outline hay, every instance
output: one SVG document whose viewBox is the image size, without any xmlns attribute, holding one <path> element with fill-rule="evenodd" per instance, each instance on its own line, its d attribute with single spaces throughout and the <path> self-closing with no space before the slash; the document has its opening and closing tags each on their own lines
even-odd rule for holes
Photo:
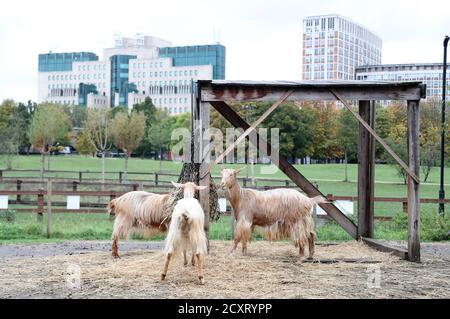
<svg viewBox="0 0 450 319">
<path fill-rule="evenodd" d="M 184 163 L 179 178 L 177 182 L 180 183 L 193 182 L 199 184 L 198 178 L 198 173 L 200 168 L 200 164 L 190 163 Z M 210 221 L 213 222 L 217 221 L 220 217 L 220 213 L 218 203 L 218 197 L 217 188 L 212 179 L 210 183 L 209 198 L 209 211 Z M 170 194 L 170 200 L 166 204 L 164 210 L 164 219 L 163 223 L 168 227 L 171 217 L 173 211 L 177 201 L 183 197 L 183 189 L 179 188 L 174 188 Z"/>
<path fill-rule="evenodd" d="M 450 272 L 448 262 L 440 260 L 425 260 L 421 265 L 400 260 L 388 254 L 375 251 L 361 243 L 352 242 L 335 245 L 317 245 L 316 258 L 320 260 L 349 258 L 364 261 L 377 261 L 377 264 L 353 263 L 340 262 L 329 264 L 300 262 L 295 249 L 291 244 L 284 242 L 253 242 L 249 247 L 249 253 L 246 257 L 238 253 L 227 257 L 231 242 L 211 241 L 211 254 L 206 259 L 205 277 L 206 283 L 203 287 L 197 283 L 197 271 L 195 267 L 182 265 L 182 258 L 175 259 L 170 266 L 166 283 L 158 281 L 164 260 L 162 251 L 138 251 L 123 253 L 120 259 L 112 259 L 108 253 L 91 252 L 79 255 L 38 258 L 16 258 L 0 263 L 0 297 L 5 298 L 27 297 L 92 298 L 418 298 L 450 298 Z M 68 265 L 79 265 L 81 270 L 81 289 L 69 289 L 66 284 Z M 367 288 L 368 267 L 381 267 L 381 288 Z"/>
</svg>

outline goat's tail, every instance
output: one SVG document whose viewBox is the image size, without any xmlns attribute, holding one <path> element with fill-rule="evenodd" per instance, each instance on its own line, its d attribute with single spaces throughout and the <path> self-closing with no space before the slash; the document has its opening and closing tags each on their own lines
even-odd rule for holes
<svg viewBox="0 0 450 319">
<path fill-rule="evenodd" d="M 113 199 L 108 203 L 107 208 L 107 214 L 110 215 L 115 215 L 115 211 L 116 199 Z"/>
<path fill-rule="evenodd" d="M 328 200 L 324 197 L 320 195 L 318 196 L 316 196 L 309 199 L 311 200 L 313 204 L 317 204 L 328 203 Z"/>
</svg>

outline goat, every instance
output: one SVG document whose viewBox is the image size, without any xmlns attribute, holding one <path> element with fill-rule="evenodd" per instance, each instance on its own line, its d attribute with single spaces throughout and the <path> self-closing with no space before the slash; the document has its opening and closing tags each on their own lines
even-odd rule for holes
<svg viewBox="0 0 450 319">
<path fill-rule="evenodd" d="M 303 258 L 305 246 L 309 246 L 309 258 L 312 258 L 314 254 L 314 241 L 316 236 L 312 211 L 315 204 L 324 203 L 327 201 L 321 196 L 310 198 L 295 190 L 289 189 L 276 189 L 264 191 L 260 191 L 249 189 L 241 189 L 237 179 L 237 175 L 240 170 L 228 169 L 222 169 L 221 173 L 222 177 L 221 186 L 229 190 L 229 194 L 231 205 L 233 209 L 234 218 L 236 222 L 234 244 L 230 254 L 234 252 L 240 242 L 242 241 L 242 253 L 246 255 L 247 249 L 247 243 L 250 239 L 255 226 L 265 227 L 269 239 L 291 238 L 295 245 L 299 250 L 299 256 Z"/>
<path fill-rule="evenodd" d="M 195 190 L 200 190 L 206 188 L 206 186 L 197 186 L 192 183 L 180 184 L 172 183 L 177 187 L 184 187 L 184 198 L 179 200 L 175 206 L 170 223 L 164 251 L 166 255 L 164 269 L 160 279 L 165 281 L 169 264 L 172 256 L 176 255 L 183 251 L 186 265 L 186 250 L 192 250 L 192 263 L 195 264 L 195 259 L 197 260 L 198 270 L 198 276 L 200 284 L 204 284 L 203 270 L 204 262 L 204 257 L 207 252 L 207 240 L 204 228 L 204 212 L 198 200 L 194 198 Z M 194 186 L 187 184 L 193 184 Z"/>
<path fill-rule="evenodd" d="M 165 232 L 168 226 L 165 222 L 166 217 L 164 213 L 166 208 L 170 200 L 170 194 L 156 194 L 143 191 L 132 191 L 110 201 L 108 205 L 108 214 L 115 214 L 115 218 L 112 236 L 112 256 L 118 259 L 118 242 L 119 238 L 127 238 L 131 229 L 133 228 L 139 231 L 144 231 L 145 235 L 156 231 Z"/>
</svg>

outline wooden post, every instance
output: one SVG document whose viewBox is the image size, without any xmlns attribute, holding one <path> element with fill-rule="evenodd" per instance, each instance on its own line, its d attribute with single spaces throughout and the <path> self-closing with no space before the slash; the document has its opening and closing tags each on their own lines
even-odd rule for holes
<svg viewBox="0 0 450 319">
<path fill-rule="evenodd" d="M 363 125 L 359 124 L 358 151 L 358 237 L 362 237 L 373 238 L 374 203 L 374 165 L 375 161 L 374 144 L 374 139 L 372 136 Z M 375 124 L 374 113 L 374 106 L 371 107 L 371 101 L 359 101 L 359 114 L 363 120 L 370 124 L 371 128 Z"/>
<path fill-rule="evenodd" d="M 41 188 L 40 188 L 38 193 L 37 204 L 38 205 L 37 210 L 37 219 L 38 221 L 42 221 L 43 217 L 44 205 L 44 190 Z"/>
<path fill-rule="evenodd" d="M 47 184 L 47 238 L 50 238 L 51 234 L 51 223 L 52 203 L 52 180 L 50 179 L 48 179 Z"/>
<path fill-rule="evenodd" d="M 157 186 L 159 182 L 159 174 L 155 172 L 154 174 L 155 176 L 155 185 Z"/>
<path fill-rule="evenodd" d="M 79 171 L 79 182 L 82 182 L 82 173 L 83 172 Z"/>
<path fill-rule="evenodd" d="M 138 184 L 134 184 L 132 185 L 133 187 L 133 191 L 137 191 L 138 189 Z"/>
<path fill-rule="evenodd" d="M 205 132 L 209 129 L 210 119 L 210 104 L 201 102 L 199 111 L 200 127 L 200 152 L 201 162 L 199 172 L 200 170 L 199 186 L 206 186 L 206 189 L 199 192 L 199 200 L 202 207 L 204 211 L 205 217 L 205 224 L 204 226 L 206 235 L 208 239 L 208 252 L 209 250 L 209 231 L 210 225 L 209 221 L 210 217 L 209 206 L 209 197 L 211 177 L 210 172 L 206 173 L 209 169 L 210 161 L 210 154 L 202 154 L 207 147 L 210 142 L 203 139 Z"/>
<path fill-rule="evenodd" d="M 408 179 L 408 260 L 416 262 L 420 262 L 420 210 L 419 187 L 419 183 L 409 176 Z M 419 138 L 419 101 L 408 100 L 407 104 L 408 120 L 408 150 L 409 168 L 419 177 L 420 165 L 420 155 L 419 151 L 420 147 Z"/>
<path fill-rule="evenodd" d="M 0 180 L 4 179 L 3 178 L 3 170 L 0 170 Z"/>
<path fill-rule="evenodd" d="M 75 193 L 77 191 L 77 187 L 78 183 L 77 181 L 73 181 L 72 184 L 72 189 Z"/>
<path fill-rule="evenodd" d="M 22 180 L 17 180 L 16 189 L 18 192 L 22 190 L 21 189 Z M 20 203 L 21 201 L 21 195 L 19 194 L 17 194 L 16 199 L 16 203 Z"/>
<path fill-rule="evenodd" d="M 123 172 L 120 171 L 119 174 L 119 183 L 122 183 L 123 181 Z"/>
</svg>

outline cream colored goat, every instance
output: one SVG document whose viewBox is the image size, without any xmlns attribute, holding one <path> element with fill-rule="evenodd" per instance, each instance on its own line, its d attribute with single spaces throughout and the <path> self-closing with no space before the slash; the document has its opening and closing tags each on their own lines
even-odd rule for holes
<svg viewBox="0 0 450 319">
<path fill-rule="evenodd" d="M 207 252 L 207 240 L 204 228 L 204 212 L 198 200 L 194 198 L 195 190 L 205 189 L 205 185 L 200 187 L 192 183 L 180 184 L 172 183 L 177 187 L 184 187 L 184 198 L 179 200 L 175 206 L 172 216 L 166 241 L 164 251 L 166 255 L 164 269 L 161 275 L 161 280 L 165 280 L 168 268 L 171 258 L 183 252 L 184 254 L 185 265 L 187 264 L 186 255 L 187 250 L 192 250 L 192 263 L 194 266 L 196 258 L 198 268 L 198 277 L 201 284 L 204 284 L 204 278 L 203 271 L 204 259 Z M 192 184 L 196 187 L 191 186 L 186 184 Z"/>
<path fill-rule="evenodd" d="M 166 217 L 164 214 L 166 207 L 170 199 L 170 195 L 166 194 L 156 194 L 143 191 L 132 191 L 110 201 L 108 205 L 108 213 L 115 214 L 115 218 L 112 236 L 112 257 L 119 257 L 118 250 L 118 240 L 121 238 L 128 238 L 131 228 L 147 235 L 159 232 L 166 232 L 168 224 L 164 222 Z"/>
<path fill-rule="evenodd" d="M 260 191 L 249 189 L 241 189 L 237 179 L 237 174 L 240 170 L 228 169 L 222 169 L 221 173 L 222 177 L 222 187 L 229 189 L 230 200 L 234 216 L 236 223 L 235 228 L 234 243 L 231 253 L 235 250 L 242 240 L 242 252 L 244 255 L 247 251 L 247 244 L 250 240 L 255 226 L 260 226 L 265 228 L 270 239 L 275 239 L 290 238 L 298 248 L 300 257 L 304 256 L 304 247 L 309 246 L 309 257 L 312 258 L 314 254 L 315 227 L 312 215 L 312 211 L 315 204 L 323 203 L 327 201 L 321 196 L 310 198 L 295 190 L 289 189 L 276 189 L 264 191 Z"/>
</svg>

